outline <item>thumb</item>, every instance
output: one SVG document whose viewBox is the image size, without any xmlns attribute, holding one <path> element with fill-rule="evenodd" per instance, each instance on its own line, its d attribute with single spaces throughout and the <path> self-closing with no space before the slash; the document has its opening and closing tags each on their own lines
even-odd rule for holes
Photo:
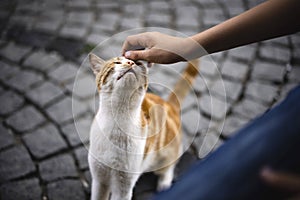
<svg viewBox="0 0 300 200">
<path fill-rule="evenodd" d="M 124 56 L 129 59 L 134 60 L 146 60 L 147 62 L 147 56 L 149 52 L 148 51 L 150 50 L 138 50 L 134 51 L 129 51 L 125 52 Z"/>
</svg>

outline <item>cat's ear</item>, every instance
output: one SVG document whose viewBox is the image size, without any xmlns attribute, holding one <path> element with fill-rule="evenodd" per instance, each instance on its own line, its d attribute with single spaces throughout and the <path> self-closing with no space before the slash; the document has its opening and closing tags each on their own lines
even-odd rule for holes
<svg viewBox="0 0 300 200">
<path fill-rule="evenodd" d="M 93 70 L 94 74 L 95 74 L 99 73 L 105 62 L 105 61 L 94 54 L 90 53 L 89 56 L 89 61 L 91 65 L 91 69 Z"/>
</svg>

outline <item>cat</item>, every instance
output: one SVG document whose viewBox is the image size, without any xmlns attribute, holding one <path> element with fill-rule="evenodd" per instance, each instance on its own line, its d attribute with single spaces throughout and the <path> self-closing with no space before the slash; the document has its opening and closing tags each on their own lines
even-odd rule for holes
<svg viewBox="0 0 300 200">
<path fill-rule="evenodd" d="M 110 195 L 112 200 L 131 200 L 134 186 L 139 177 L 143 172 L 152 171 L 159 176 L 157 189 L 160 191 L 170 187 L 173 179 L 176 161 L 182 153 L 180 111 L 180 104 L 190 89 L 190 86 L 198 73 L 198 60 L 189 62 L 188 66 L 169 97 L 168 102 L 151 93 L 147 93 L 148 81 L 148 68 L 144 66 L 142 62 L 129 60 L 124 57 L 116 57 L 109 60 L 105 61 L 94 54 L 89 54 L 89 61 L 92 69 L 96 77 L 96 83 L 99 95 L 99 107 L 92 124 L 90 132 L 90 143 L 88 160 L 92 178 L 91 197 L 92 200 L 104 200 L 109 199 Z"/>
</svg>

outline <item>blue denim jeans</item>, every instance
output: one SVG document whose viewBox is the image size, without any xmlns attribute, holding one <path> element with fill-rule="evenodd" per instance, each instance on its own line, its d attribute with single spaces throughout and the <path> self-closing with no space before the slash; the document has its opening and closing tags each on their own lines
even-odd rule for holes
<svg viewBox="0 0 300 200">
<path fill-rule="evenodd" d="M 273 169 L 294 173 L 300 173 L 300 85 L 292 90 L 283 102 L 261 116 L 257 118 L 236 133 L 237 134 L 205 159 L 197 163 L 168 190 L 161 193 L 153 198 L 157 200 L 228 200 L 240 199 L 242 200 L 249 199 L 282 199 L 286 194 L 282 191 L 269 187 L 260 177 L 260 171 L 264 166 L 268 166 Z"/>
</svg>

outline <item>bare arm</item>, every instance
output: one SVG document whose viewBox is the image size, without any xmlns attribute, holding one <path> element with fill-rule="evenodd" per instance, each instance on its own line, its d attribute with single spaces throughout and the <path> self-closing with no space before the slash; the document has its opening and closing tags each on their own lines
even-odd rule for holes
<svg viewBox="0 0 300 200">
<path fill-rule="evenodd" d="M 205 48 L 207 52 L 212 53 L 230 49 L 236 47 L 256 42 L 289 34 L 296 32 L 300 30 L 300 0 L 269 0 L 239 15 L 205 31 L 191 37 L 198 42 Z"/>
<path fill-rule="evenodd" d="M 123 54 L 128 58 L 136 60 L 140 59 L 158 63 L 170 63 L 182 61 L 186 58 L 190 59 L 202 56 L 203 52 L 199 48 L 194 41 L 201 45 L 208 53 L 213 53 L 252 43 L 289 34 L 294 33 L 300 30 L 300 0 L 269 0 L 237 16 L 211 28 L 207 30 L 185 39 L 154 32 L 146 33 L 130 36 L 127 38 L 123 45 Z M 136 51 L 135 49 L 142 49 L 146 48 L 148 49 Z M 181 54 L 181 56 L 175 55 L 177 53 Z"/>
</svg>

